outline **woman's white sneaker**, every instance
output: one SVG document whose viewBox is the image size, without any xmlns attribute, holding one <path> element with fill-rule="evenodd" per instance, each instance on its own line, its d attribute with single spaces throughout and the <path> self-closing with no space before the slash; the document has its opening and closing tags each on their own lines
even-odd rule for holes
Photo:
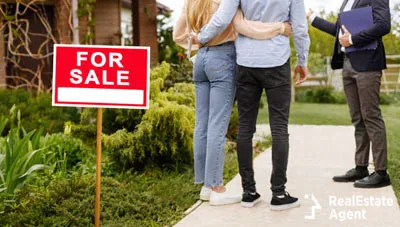
<svg viewBox="0 0 400 227">
<path fill-rule="evenodd" d="M 201 189 L 200 194 L 200 200 L 207 201 L 211 200 L 210 199 L 210 195 L 212 191 L 210 188 L 206 188 L 204 185 Z"/>
<path fill-rule="evenodd" d="M 227 189 L 226 191 L 222 193 L 217 193 L 219 192 L 212 191 L 210 195 L 210 205 L 215 206 L 225 205 L 239 203 L 241 200 L 241 196 L 240 194 L 231 192 Z"/>
</svg>

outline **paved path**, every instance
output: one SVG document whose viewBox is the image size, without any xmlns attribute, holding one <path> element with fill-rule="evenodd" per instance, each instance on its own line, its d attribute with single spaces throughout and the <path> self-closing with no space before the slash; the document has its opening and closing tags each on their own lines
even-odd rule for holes
<svg viewBox="0 0 400 227">
<path fill-rule="evenodd" d="M 291 194 L 300 198 L 302 204 L 300 208 L 279 212 L 273 212 L 268 209 L 268 205 L 271 198 L 269 187 L 269 178 L 271 171 L 271 153 L 269 149 L 257 157 L 254 162 L 258 192 L 262 195 L 263 201 L 253 208 L 249 209 L 242 208 L 239 204 L 217 207 L 208 206 L 208 203 L 203 203 L 176 225 L 177 227 L 216 226 L 228 226 L 232 227 L 239 226 L 247 227 L 258 226 L 266 226 L 270 227 L 279 226 L 289 227 L 314 226 L 318 227 L 331 226 L 343 226 L 400 227 L 400 210 L 395 196 L 392 187 L 387 187 L 379 189 L 355 189 L 351 183 L 334 183 L 331 179 L 333 175 L 343 173 L 349 168 L 353 166 L 355 144 L 353 137 L 353 128 L 345 126 L 290 126 L 291 142 L 287 189 Z M 227 186 L 241 193 L 240 177 L 236 176 Z M 322 208 L 315 211 L 315 219 L 307 219 L 306 216 L 310 216 L 312 208 L 316 203 L 311 199 L 313 195 Z M 350 203 L 352 199 L 357 200 L 372 201 L 372 205 L 357 206 Z M 258 126 L 258 133 L 268 132 L 268 126 Z"/>
</svg>

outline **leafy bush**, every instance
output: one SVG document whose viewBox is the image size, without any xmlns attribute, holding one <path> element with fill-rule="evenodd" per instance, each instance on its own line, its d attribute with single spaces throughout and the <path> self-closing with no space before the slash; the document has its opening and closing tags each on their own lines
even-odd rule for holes
<svg viewBox="0 0 400 227">
<path fill-rule="evenodd" d="M 296 92 L 296 101 L 308 103 L 333 103 L 342 104 L 346 103 L 346 99 L 343 93 L 335 92 L 333 88 L 331 87 L 321 87 L 319 88 L 313 89 L 309 89 L 304 91 Z"/>
<path fill-rule="evenodd" d="M 168 88 L 172 87 L 177 83 L 189 83 L 193 82 L 193 65 L 190 61 L 186 60 L 182 60 L 179 64 L 171 64 L 171 68 L 170 72 L 166 78 L 165 81 L 165 86 Z"/>
<path fill-rule="evenodd" d="M 103 110 L 103 132 L 107 134 L 111 134 L 121 129 L 126 129 L 129 131 L 133 131 L 135 128 L 141 121 L 145 111 L 144 110 L 128 109 L 117 109 L 109 108 Z M 96 109 L 92 108 L 84 108 L 81 114 L 80 125 L 74 125 L 72 129 L 74 131 L 84 131 L 91 130 L 90 126 L 95 126 L 97 113 Z"/>
<path fill-rule="evenodd" d="M 78 139 L 72 137 L 61 133 L 47 135 L 41 138 L 41 147 L 45 147 L 45 150 L 53 154 L 53 158 L 50 162 L 55 164 L 55 169 L 61 171 L 67 172 L 68 170 L 72 170 L 74 166 L 75 166 L 84 159 L 87 155 L 84 151 L 84 146 L 82 140 Z"/>
<path fill-rule="evenodd" d="M 137 125 L 135 130 L 130 132 L 126 129 L 121 130 L 109 136 L 104 136 L 104 144 L 113 162 L 123 169 L 133 169 L 138 170 L 142 169 L 147 165 L 154 165 L 162 167 L 169 166 L 177 166 L 181 164 L 188 164 L 192 162 L 193 142 L 193 131 L 195 119 L 194 100 L 194 87 L 190 84 L 178 84 L 166 91 L 164 88 L 164 81 L 169 72 L 169 64 L 163 63 L 160 67 L 152 70 L 151 95 L 152 100 L 149 108 L 142 117 L 142 121 Z"/>
<path fill-rule="evenodd" d="M 319 73 L 326 72 L 326 61 L 324 57 L 321 53 L 315 53 L 311 52 L 309 56 L 309 65 L 308 65 L 310 73 L 313 75 L 315 75 Z"/>
<path fill-rule="evenodd" d="M 102 205 L 101 209 L 102 226 L 172 226 L 175 222 L 183 217 L 183 213 L 196 201 L 198 195 L 199 187 L 192 184 L 193 170 L 187 170 L 177 173 L 170 173 L 166 171 L 153 170 L 142 174 L 129 174 L 119 175 L 114 178 L 102 177 Z M 0 220 L 0 226 L 93 226 L 94 202 L 94 175 L 81 175 L 74 174 L 70 179 L 56 179 L 48 187 L 25 187 L 20 193 L 16 202 L 6 206 Z"/>
<path fill-rule="evenodd" d="M 107 134 L 115 133 L 117 131 L 121 129 L 125 129 L 129 131 L 133 131 L 136 127 L 142 120 L 142 118 L 145 112 L 144 110 L 120 109 L 105 109 L 103 113 L 103 132 Z"/>
<path fill-rule="evenodd" d="M 398 103 L 398 100 L 396 96 L 392 94 L 393 95 L 384 94 L 386 93 L 381 93 L 380 96 L 380 104 L 383 105 L 389 105 Z"/>
<path fill-rule="evenodd" d="M 95 145 L 97 132 L 97 127 L 95 124 L 81 125 L 82 124 L 76 125 L 71 122 L 66 122 L 65 125 L 64 134 L 69 135 L 73 136 L 72 137 L 81 139 L 84 142 L 89 145 Z"/>
<path fill-rule="evenodd" d="M 9 122 L 10 129 L 8 132 L 5 140 L 1 140 L 0 149 L 0 193 L 4 192 L 7 194 L 12 194 L 23 186 L 27 178 L 34 172 L 45 168 L 46 161 L 43 157 L 44 153 L 44 149 L 40 149 L 40 137 L 42 133 L 42 130 L 33 131 L 26 133 L 22 131 L 21 122 L 21 115 L 19 111 L 14 108 L 10 111 L 11 115 L 10 119 L 4 119 L 0 124 L 0 135 Z"/>
<path fill-rule="evenodd" d="M 314 89 L 310 89 L 303 91 L 297 91 L 296 94 L 296 101 L 300 102 L 309 103 L 327 103 L 342 104 L 346 104 L 347 102 L 344 92 L 338 92 L 334 91 L 334 89 L 330 87 L 322 87 Z M 398 97 L 395 95 L 391 94 L 389 95 L 384 93 L 380 93 L 380 104 L 383 105 L 389 105 L 398 103 Z"/>
<path fill-rule="evenodd" d="M 14 104 L 21 112 L 21 117 L 22 121 L 21 123 L 24 127 L 26 131 L 31 131 L 42 127 L 46 133 L 52 133 L 63 132 L 64 126 L 64 122 L 71 121 L 77 123 L 80 116 L 77 108 L 68 108 L 52 107 L 51 94 L 43 93 L 38 96 L 36 96 L 29 92 L 24 90 L 18 90 L 0 89 L 0 110 L 0 115 L 8 116 L 8 112 Z"/>
<path fill-rule="evenodd" d="M 228 139 L 233 141 L 237 141 L 238 132 L 239 126 L 239 117 L 238 110 L 237 106 L 233 106 L 231 116 L 229 125 L 228 129 L 227 136 Z"/>
</svg>

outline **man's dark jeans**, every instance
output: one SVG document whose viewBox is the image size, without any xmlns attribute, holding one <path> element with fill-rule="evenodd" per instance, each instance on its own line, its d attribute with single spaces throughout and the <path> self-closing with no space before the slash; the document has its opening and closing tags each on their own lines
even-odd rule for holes
<svg viewBox="0 0 400 227">
<path fill-rule="evenodd" d="M 239 165 L 239 170 L 242 180 L 243 191 L 256 192 L 253 165 L 253 159 L 252 140 L 255 132 L 260 100 L 263 90 L 266 90 L 269 112 L 269 116 L 272 138 L 272 159 L 273 169 L 271 179 L 271 189 L 274 195 L 285 194 L 285 185 L 287 181 L 286 175 L 288 160 L 289 145 L 288 122 L 290 109 L 291 93 L 291 79 L 290 60 L 282 66 L 271 68 L 250 68 L 239 66 L 236 83 L 237 87 L 237 95 L 239 115 L 238 155 Z"/>
</svg>

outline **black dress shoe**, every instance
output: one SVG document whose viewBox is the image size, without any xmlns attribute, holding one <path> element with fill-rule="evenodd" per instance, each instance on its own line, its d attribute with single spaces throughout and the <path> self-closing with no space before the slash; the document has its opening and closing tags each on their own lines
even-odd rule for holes
<svg viewBox="0 0 400 227">
<path fill-rule="evenodd" d="M 368 176 L 361 180 L 357 180 L 354 184 L 354 187 L 359 188 L 377 188 L 384 187 L 390 185 L 391 185 L 391 183 L 389 175 L 387 174 L 384 176 L 381 175 L 375 172 L 374 173 L 369 176 Z"/>
<path fill-rule="evenodd" d="M 349 170 L 345 175 L 338 176 L 334 176 L 333 179 L 336 182 L 355 182 L 356 180 L 360 180 L 368 176 L 369 174 L 368 170 L 358 170 L 354 168 L 354 169 Z"/>
</svg>

